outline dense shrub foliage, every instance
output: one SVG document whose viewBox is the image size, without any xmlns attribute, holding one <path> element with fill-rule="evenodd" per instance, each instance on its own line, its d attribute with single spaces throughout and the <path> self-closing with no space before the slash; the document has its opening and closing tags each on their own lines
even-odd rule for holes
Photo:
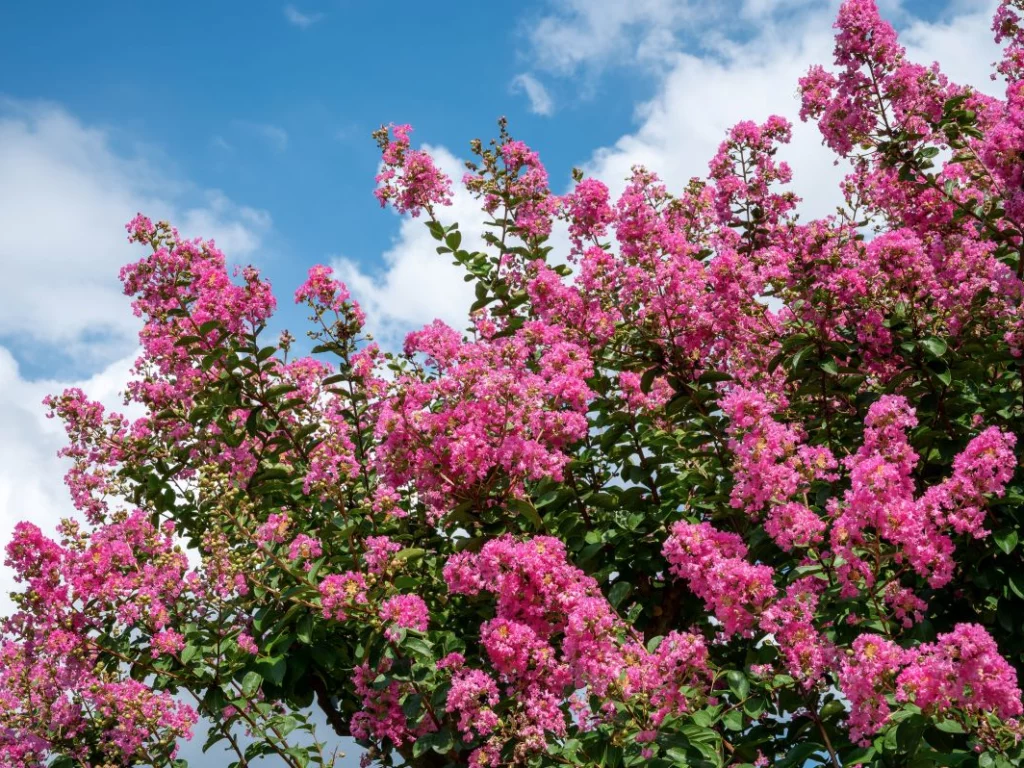
<svg viewBox="0 0 1024 768">
<path fill-rule="evenodd" d="M 176 747 L 202 719 L 215 749 L 236 767 L 263 755 L 292 768 L 333 763 L 340 734 L 362 743 L 367 765 L 748 765 L 1011 766 L 1021 761 L 1022 705 L 1018 677 L 1024 663 L 1024 490 L 1018 437 L 1024 429 L 1024 2 L 1006 0 L 995 21 L 1007 98 L 993 99 L 910 60 L 871 0 L 848 0 L 839 11 L 834 68 L 814 67 L 800 83 L 803 112 L 850 170 L 836 215 L 804 223 L 777 150 L 791 135 L 781 117 L 732 128 L 704 178 L 670 194 L 654 173 L 638 167 L 616 201 L 602 182 L 577 174 L 572 192 L 554 195 L 537 154 L 505 132 L 491 144 L 476 143 L 464 183 L 489 216 L 483 252 L 464 250 L 460 229 L 443 218 L 454 185 L 410 139 L 407 125 L 380 130 L 379 202 L 423 219 L 443 256 L 463 266 L 478 296 L 467 333 L 436 322 L 408 336 L 403 353 L 385 353 L 364 335 L 364 313 L 327 267 L 314 267 L 294 297 L 309 310 L 312 357 L 299 357 L 294 337 L 263 338 L 276 304 L 269 285 L 251 267 L 231 275 L 214 243 L 182 239 L 169 225 L 138 216 L 127 228 L 147 254 L 120 275 L 142 323 L 140 356 L 125 397 L 146 415 L 128 420 L 71 389 L 46 401 L 67 429 L 68 486 L 80 516 L 51 533 L 22 522 L 6 552 L 22 586 L 0 636 L 0 764 L 7 766 L 176 765 Z M 554 223 L 568 227 L 568 253 L 550 246 Z M 314 734 L 313 711 L 329 725 Z"/>
</svg>

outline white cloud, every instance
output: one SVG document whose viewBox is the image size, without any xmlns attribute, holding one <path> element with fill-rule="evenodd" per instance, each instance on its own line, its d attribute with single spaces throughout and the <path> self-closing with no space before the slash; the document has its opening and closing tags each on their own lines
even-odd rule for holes
<svg viewBox="0 0 1024 768">
<path fill-rule="evenodd" d="M 194 233 L 215 241 L 217 246 L 230 257 L 236 259 L 253 254 L 261 246 L 262 236 L 271 228 L 271 218 L 268 212 L 245 206 L 236 205 L 219 190 L 209 190 L 202 195 L 206 205 L 184 209 L 178 227 L 183 232 Z"/>
<path fill-rule="evenodd" d="M 76 514 L 66 489 L 61 480 L 69 464 L 55 455 L 66 442 L 61 423 L 47 418 L 41 401 L 48 394 L 58 394 L 71 385 L 81 387 L 88 396 L 103 403 L 109 409 L 125 413 L 119 393 L 123 390 L 134 355 L 116 361 L 86 380 L 74 382 L 61 382 L 53 380 L 31 381 L 24 379 L 11 352 L 0 345 L 0 422 L 5 426 L 0 435 L 0 547 L 5 547 L 17 522 L 28 519 L 49 536 L 55 536 L 55 527 L 61 518 Z M 9 569 L 0 565 L 0 616 L 6 615 L 10 606 L 7 594 L 16 587 Z"/>
<path fill-rule="evenodd" d="M 992 63 L 1000 57 L 1000 48 L 994 43 L 991 22 L 998 3 L 994 0 L 956 0 L 953 5 L 954 13 L 934 23 L 924 23 L 917 19 L 901 32 L 901 40 L 907 47 L 909 57 L 922 63 L 938 61 L 943 72 L 954 82 L 970 85 L 993 96 L 1005 97 L 1005 82 L 991 80 Z"/>
<path fill-rule="evenodd" d="M 705 57 L 677 53 L 656 97 L 638 108 L 639 128 L 608 147 L 595 152 L 585 169 L 613 186 L 627 176 L 633 164 L 642 164 L 659 173 L 671 188 L 680 188 L 691 176 L 706 176 L 707 164 L 730 126 L 743 119 L 762 120 L 777 113 L 794 122 L 793 142 L 779 154 L 793 166 L 795 191 L 805 199 L 800 210 L 804 219 L 828 214 L 842 201 L 837 186 L 846 169 L 833 165 L 834 156 L 822 146 L 816 125 L 800 123 L 797 81 L 811 64 L 832 61 L 834 5 L 783 18 L 765 17 L 756 36 L 737 42 L 719 39 Z M 936 60 L 952 79 L 998 93 L 1002 88 L 988 79 L 988 64 L 999 54 L 988 32 L 991 13 L 974 9 L 931 23 L 913 19 L 901 36 L 911 58 L 928 63 Z M 749 1 L 752 11 L 792 3 L 775 0 L 757 3 Z"/>
<path fill-rule="evenodd" d="M 601 68 L 635 59 L 639 52 L 664 50 L 665 32 L 670 32 L 715 12 L 716 4 L 695 2 L 691 0 L 633 0 L 629 3 L 618 0 L 555 0 L 551 13 L 529 21 L 527 36 L 531 47 L 529 58 L 536 66 L 563 74 L 571 74 L 583 65 Z"/>
<path fill-rule="evenodd" d="M 679 189 L 693 176 L 706 176 L 709 162 L 729 127 L 744 119 L 762 121 L 773 113 L 789 117 L 794 123 L 793 143 L 781 154 L 793 166 L 797 190 L 806 198 L 805 215 L 828 214 L 838 201 L 836 186 L 843 173 L 832 166 L 832 156 L 821 146 L 816 127 L 798 122 L 799 103 L 796 95 L 797 81 L 811 63 L 830 61 L 832 46 L 831 13 L 821 11 L 804 15 L 799 24 L 789 23 L 783 28 L 765 19 L 759 35 L 744 42 L 719 41 L 713 56 L 700 57 L 683 53 L 676 54 L 656 97 L 636 110 L 640 123 L 637 130 L 620 138 L 614 145 L 596 151 L 584 168 L 588 173 L 604 180 L 615 190 L 620 190 L 633 165 L 641 164 L 658 173 L 670 188 Z"/>
<path fill-rule="evenodd" d="M 284 15 L 288 22 L 294 26 L 304 29 L 308 28 L 320 21 L 324 18 L 324 14 L 320 13 L 306 14 L 297 9 L 294 5 L 288 4 L 283 9 Z"/>
<path fill-rule="evenodd" d="M 85 125 L 61 108 L 51 105 L 8 102 L 0 104 L 0 258 L 4 278 L 0 283 L 0 339 L 20 349 L 42 344 L 41 352 L 59 350 L 63 357 L 103 365 L 132 346 L 137 326 L 117 278 L 119 267 L 143 255 L 138 246 L 127 244 L 124 224 L 140 210 L 154 219 L 171 219 L 188 236 L 214 237 L 236 260 L 250 257 L 271 225 L 267 213 L 236 205 L 218 191 L 202 193 L 156 169 L 142 158 L 118 153 L 108 132 Z M 183 201 L 198 197 L 199 205 L 183 205 Z"/>
<path fill-rule="evenodd" d="M 511 86 L 513 93 L 525 93 L 530 103 L 530 111 L 537 115 L 549 116 L 553 113 L 554 107 L 552 98 L 545 86 L 532 75 L 528 73 L 523 73 L 516 76 L 513 80 Z"/>
<path fill-rule="evenodd" d="M 368 273 L 349 258 L 338 256 L 331 262 L 339 278 L 346 283 L 367 314 L 370 329 L 381 342 L 393 347 L 399 344 L 405 333 L 440 318 L 457 329 L 467 325 L 467 311 L 474 299 L 472 286 L 463 280 L 464 270 L 452 263 L 451 255 L 438 255 L 435 250 L 438 244 L 429 233 L 422 218 L 403 217 L 393 246 L 382 255 L 383 270 L 374 274 Z M 478 203 L 458 183 L 464 169 L 461 162 L 445 148 L 426 147 L 442 170 L 456 180 L 452 207 L 439 209 L 438 216 L 447 224 L 458 222 L 463 236 L 462 247 L 468 250 L 479 249 L 484 219 Z"/>
<path fill-rule="evenodd" d="M 656 97 L 637 106 L 638 129 L 590 155 L 585 171 L 605 181 L 617 194 L 635 163 L 654 169 L 672 188 L 679 189 L 693 176 L 706 177 L 708 164 L 729 127 L 744 119 L 765 120 L 771 113 L 786 116 L 794 123 L 793 142 L 779 154 L 794 167 L 794 190 L 805 199 L 800 210 L 804 219 L 830 214 L 841 201 L 838 186 L 845 170 L 823 146 L 816 125 L 800 123 L 797 81 L 811 64 L 832 62 L 835 2 L 817 3 L 812 11 L 805 0 L 747 0 L 731 6 L 757 21 L 756 34 L 736 37 L 705 36 L 701 56 L 678 51 L 681 41 L 670 31 L 698 13 L 689 3 L 669 0 L 643 0 L 630 4 L 606 1 L 560 0 L 560 15 L 549 16 L 534 36 L 541 65 L 568 73 L 600 53 L 610 57 L 623 46 L 646 45 L 661 58 L 656 70 L 663 73 Z M 363 305 L 382 340 L 394 344 L 404 333 L 438 317 L 460 328 L 473 297 L 460 269 L 451 266 L 447 257 L 435 255 L 435 243 L 420 220 L 404 219 L 393 246 L 383 256 L 383 271 L 370 275 L 348 259 L 339 256 L 333 263 Z M 892 16 L 907 22 L 903 37 L 912 58 L 926 62 L 937 60 L 953 79 L 997 92 L 1001 88 L 987 79 L 987 64 L 998 56 L 988 34 L 990 11 L 957 5 L 937 23 L 908 19 L 896 0 L 883 4 Z M 476 204 L 465 192 L 457 191 L 453 208 L 441 213 L 445 221 L 459 221 L 467 234 L 479 235 L 483 223 Z M 434 153 L 450 176 L 459 178 L 458 162 L 442 148 Z"/>
<path fill-rule="evenodd" d="M 239 121 L 238 124 L 252 134 L 258 137 L 276 151 L 282 152 L 287 149 L 289 142 L 289 135 L 285 129 L 279 126 L 273 124 L 244 121 Z"/>
</svg>

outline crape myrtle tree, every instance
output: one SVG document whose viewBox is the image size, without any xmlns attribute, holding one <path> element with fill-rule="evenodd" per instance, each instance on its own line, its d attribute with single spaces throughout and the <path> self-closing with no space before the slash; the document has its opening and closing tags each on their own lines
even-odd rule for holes
<svg viewBox="0 0 1024 768">
<path fill-rule="evenodd" d="M 181 238 L 169 224 L 136 217 L 127 230 L 147 254 L 120 274 L 141 323 L 141 354 L 125 397 L 146 415 L 129 420 L 69 389 L 46 402 L 67 429 L 68 486 L 79 514 L 52 533 L 21 522 L 5 555 L 21 584 L 0 639 L 0 764 L 7 766 L 177 766 L 176 747 L 202 721 L 223 764 L 331 765 L 341 735 L 355 738 L 370 765 L 1012 766 L 1022 761 L 1020 672 L 1024 664 L 1024 475 L 1019 466 L 1024 402 L 1024 1 L 1005 0 L 994 19 L 1007 98 L 993 99 L 910 60 L 871 0 L 849 0 L 839 9 L 834 67 L 814 67 L 800 82 L 802 112 L 849 170 L 836 214 L 804 224 L 777 149 L 791 138 L 785 119 L 740 123 L 728 133 L 704 178 L 671 193 L 653 172 L 638 167 L 616 201 L 602 182 L 577 174 L 571 192 L 554 195 L 537 154 L 505 132 L 490 145 L 474 141 L 465 185 L 489 216 L 482 251 L 464 249 L 459 226 L 444 220 L 453 185 L 399 125 L 380 129 L 379 202 L 425 221 L 441 254 L 463 266 L 477 296 L 466 333 L 437 321 L 407 336 L 403 353 L 386 353 L 365 336 L 363 312 L 326 266 L 313 267 L 294 298 L 308 307 L 313 356 L 299 357 L 294 337 L 264 338 L 275 303 L 269 284 L 251 267 L 231 275 L 214 243 Z M 556 220 L 568 227 L 568 252 L 553 252 L 549 237 Z"/>
</svg>

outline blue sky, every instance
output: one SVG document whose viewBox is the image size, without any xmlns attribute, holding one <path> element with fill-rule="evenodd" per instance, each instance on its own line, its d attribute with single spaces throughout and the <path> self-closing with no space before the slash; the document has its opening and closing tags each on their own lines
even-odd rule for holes
<svg viewBox="0 0 1024 768">
<path fill-rule="evenodd" d="M 194 223 L 240 224 L 251 237 L 229 256 L 258 263 L 284 295 L 298 283 L 305 265 L 344 257 L 369 277 L 378 277 L 400 226 L 396 218 L 379 210 L 371 192 L 378 157 L 369 132 L 386 121 L 413 123 L 417 140 L 461 154 L 470 138 L 493 136 L 496 117 L 507 115 L 514 133 L 541 151 L 557 189 L 565 186 L 572 166 L 594 164 L 595 154 L 645 127 L 645 111 L 658 103 L 682 56 L 742 67 L 727 47 L 787 33 L 791 25 L 804 25 L 825 42 L 835 3 L 818 0 L 731 0 L 703 5 L 682 0 L 535 0 L 518 4 L 398 1 L 386 4 L 333 0 L 144 4 L 130 2 L 66 3 L 41 0 L 0 6 L 0 113 L 39 134 L 40 114 L 61 115 L 83 132 L 100 132 L 103 146 L 85 151 L 123 166 L 114 175 L 126 181 L 122 203 L 158 201 L 151 213 L 205 211 Z M 86 375 L 130 350 L 131 328 L 114 317 L 125 305 L 104 297 L 107 313 L 55 334 L 0 321 L 0 338 L 29 377 Z M 889 11 L 902 25 L 953 18 L 971 4 L 887 1 Z M 712 106 L 700 140 L 686 156 L 689 172 L 703 172 L 711 147 L 734 117 Z M 116 291 L 113 270 L 131 254 L 102 262 L 88 278 Z M 790 115 L 796 109 L 793 78 L 777 85 Z M 693 140 L 682 125 L 673 152 L 684 153 Z M 400 319 L 408 326 L 430 319 L 425 312 Z M 73 342 L 71 354 L 52 354 L 57 343 Z M 188 235 L 222 236 L 217 225 Z M 717 94 L 734 103 L 742 105 L 746 94 Z M 658 161 L 665 152 L 640 153 L 637 159 Z M 26 259 L 14 250 L 0 253 L 5 260 Z M 531 100 L 523 80 L 543 91 Z M 299 319 L 286 309 L 281 318 L 290 324 Z M 708 107 L 693 102 L 691 115 Z M 135 212 L 122 204 L 124 220 Z M 768 116 L 755 107 L 750 117 Z"/>
<path fill-rule="evenodd" d="M 371 193 L 378 154 L 369 134 L 383 122 L 412 122 L 418 140 L 462 150 L 471 137 L 492 135 L 498 115 L 508 115 L 517 134 L 527 137 L 548 157 L 554 179 L 565 179 L 572 164 L 586 161 L 590 148 L 609 144 L 629 129 L 633 107 L 652 93 L 655 79 L 639 71 L 615 78 L 630 89 L 630 98 L 608 98 L 603 80 L 587 74 L 589 94 L 579 96 L 576 78 L 549 78 L 549 87 L 559 103 L 554 118 L 531 113 L 527 97 L 513 94 L 513 78 L 528 70 L 530 21 L 548 9 L 524 4 L 517 18 L 492 3 L 341 2 L 286 6 L 278 2 L 141 4 L 132 2 L 58 3 L 4 3 L 0 9 L 0 71 L 7 73 L 0 94 L 24 107 L 44 101 L 61 108 L 85 126 L 106 132 L 110 150 L 122 158 L 142 159 L 167 178 L 198 190 L 218 189 L 233 201 L 269 213 L 274 223 L 254 257 L 282 290 L 295 285 L 301 266 L 340 252 L 371 268 L 398 228 L 395 219 L 380 211 Z M 54 370 L 55 361 L 39 359 L 25 350 L 23 360 L 33 375 Z M 62 373 L 84 374 L 87 367 L 61 364 Z"/>
<path fill-rule="evenodd" d="M 42 418 L 41 397 L 72 384 L 115 406 L 134 352 L 137 326 L 117 283 L 117 268 L 139 254 L 125 242 L 123 224 L 138 211 L 174 221 L 186 235 L 214 236 L 235 263 L 255 263 L 272 279 L 282 308 L 280 321 L 301 336 L 301 317 L 288 298 L 313 263 L 333 263 L 368 311 L 371 326 L 386 344 L 397 345 L 404 333 L 437 317 L 459 324 L 468 301 L 461 275 L 438 255 L 420 224 L 379 209 L 372 193 L 378 155 L 369 133 L 383 122 L 406 122 L 454 176 L 470 139 L 492 137 L 498 116 L 508 116 L 513 133 L 542 152 L 556 190 L 567 187 L 571 167 L 579 165 L 616 188 L 634 163 L 646 163 L 676 188 L 704 170 L 725 130 L 739 119 L 797 115 L 796 80 L 810 64 L 828 62 L 836 0 L 527 0 L 520 3 L 303 0 L 288 4 L 274 0 L 157 3 L 32 1 L 0 3 L 0 382 L 0 545 L 17 520 L 30 517 L 46 526 L 69 511 L 55 452 L 62 442 L 57 425 Z M 951 77 L 1001 95 L 986 73 L 996 54 L 988 29 L 994 0 L 878 0 L 917 60 L 937 60 Z M 822 149 L 813 126 L 798 125 L 787 157 L 807 216 L 827 214 L 839 200 L 835 188 L 843 172 Z M 480 216 L 462 192 L 449 213 L 471 240 L 480 232 Z M 0 592 L 10 585 L 9 575 L 0 570 Z"/>
</svg>

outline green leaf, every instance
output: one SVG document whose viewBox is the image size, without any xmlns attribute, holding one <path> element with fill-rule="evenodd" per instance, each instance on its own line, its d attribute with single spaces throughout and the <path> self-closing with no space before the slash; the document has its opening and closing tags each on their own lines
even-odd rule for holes
<svg viewBox="0 0 1024 768">
<path fill-rule="evenodd" d="M 729 687 L 738 700 L 743 700 L 748 696 L 750 689 L 750 685 L 746 676 L 742 671 L 736 670 L 729 670 L 726 675 Z"/>
<path fill-rule="evenodd" d="M 281 685 L 284 679 L 287 663 L 285 657 L 276 657 L 258 662 L 257 667 L 264 679 L 269 681 L 276 685 Z"/>
<path fill-rule="evenodd" d="M 723 724 L 730 730 L 738 732 L 743 730 L 744 718 L 741 710 L 736 709 L 728 712 L 723 718 Z"/>
<path fill-rule="evenodd" d="M 875 751 L 873 747 L 857 747 L 848 752 L 843 755 L 843 765 L 853 766 L 867 763 L 873 759 L 875 755 Z"/>
<path fill-rule="evenodd" d="M 283 383 L 272 386 L 266 390 L 265 395 L 267 399 L 275 399 L 280 397 L 283 395 L 297 390 L 298 388 L 295 384 L 287 383 Z"/>
<path fill-rule="evenodd" d="M 946 386 L 950 386 L 952 379 L 950 367 L 940 360 L 933 360 L 928 363 L 927 366 L 931 373 L 941 382 Z"/>
<path fill-rule="evenodd" d="M 197 654 L 199 650 L 198 646 L 192 643 L 187 643 L 183 649 L 181 655 L 181 662 L 184 664 L 188 664 Z"/>
<path fill-rule="evenodd" d="M 945 341 L 937 337 L 929 337 L 920 342 L 921 347 L 925 349 L 929 354 L 936 358 L 942 357 L 946 352 L 948 347 Z"/>
<path fill-rule="evenodd" d="M 913 754 L 917 749 L 922 737 L 928 722 L 922 715 L 916 714 L 899 724 L 896 730 L 896 741 L 899 752 L 903 754 Z"/>
<path fill-rule="evenodd" d="M 946 733 L 957 734 L 961 734 L 965 733 L 963 726 L 957 721 L 949 719 L 945 719 L 933 724 L 939 730 Z"/>
<path fill-rule="evenodd" d="M 608 599 L 611 605 L 616 608 L 622 603 L 632 590 L 632 585 L 627 581 L 617 581 L 611 588 L 609 592 Z"/>
<path fill-rule="evenodd" d="M 544 530 L 543 522 L 538 512 L 531 502 L 527 499 L 512 499 L 508 502 L 508 506 L 524 515 L 537 529 Z"/>
<path fill-rule="evenodd" d="M 709 370 L 704 372 L 698 379 L 698 383 L 704 384 L 709 383 L 713 383 L 725 381 L 731 381 L 733 377 L 728 373 L 720 371 Z"/>
<path fill-rule="evenodd" d="M 245 698 L 252 698 L 261 685 L 263 678 L 255 671 L 250 671 L 245 674 L 242 681 L 242 693 Z"/>
<path fill-rule="evenodd" d="M 304 644 L 308 645 L 312 643 L 313 617 L 311 614 L 306 614 L 299 622 L 296 632 L 297 638 Z"/>
<path fill-rule="evenodd" d="M 689 765 L 686 750 L 678 747 L 673 747 L 666 750 L 666 755 L 675 765 L 684 766 Z"/>
<path fill-rule="evenodd" d="M 271 720 L 271 724 L 280 732 L 281 736 L 286 736 L 296 729 L 299 725 L 299 721 L 296 717 L 289 715 L 284 715 L 280 716 L 276 716 Z"/>
<path fill-rule="evenodd" d="M 426 640 L 422 638 L 407 635 L 402 647 L 409 649 L 419 656 L 431 659 L 434 657 L 433 648 L 431 644 Z"/>
<path fill-rule="evenodd" d="M 413 561 L 422 558 L 425 554 L 425 549 L 413 547 L 411 548 L 406 548 L 400 551 L 395 554 L 395 559 L 400 560 Z"/>
<path fill-rule="evenodd" d="M 431 750 L 441 754 L 445 754 L 451 751 L 455 746 L 454 738 L 450 730 L 446 729 L 423 736 L 416 741 L 413 746 L 413 757 L 420 757 Z"/>
<path fill-rule="evenodd" d="M 994 539 L 997 545 L 1005 554 L 1009 554 L 1016 548 L 1019 539 L 1017 529 L 1005 529 L 994 534 Z"/>
<path fill-rule="evenodd" d="M 1008 580 L 1009 586 L 1013 593 L 1017 595 L 1018 598 L 1024 599 L 1024 577 L 1019 574 L 1010 574 Z"/>
</svg>

